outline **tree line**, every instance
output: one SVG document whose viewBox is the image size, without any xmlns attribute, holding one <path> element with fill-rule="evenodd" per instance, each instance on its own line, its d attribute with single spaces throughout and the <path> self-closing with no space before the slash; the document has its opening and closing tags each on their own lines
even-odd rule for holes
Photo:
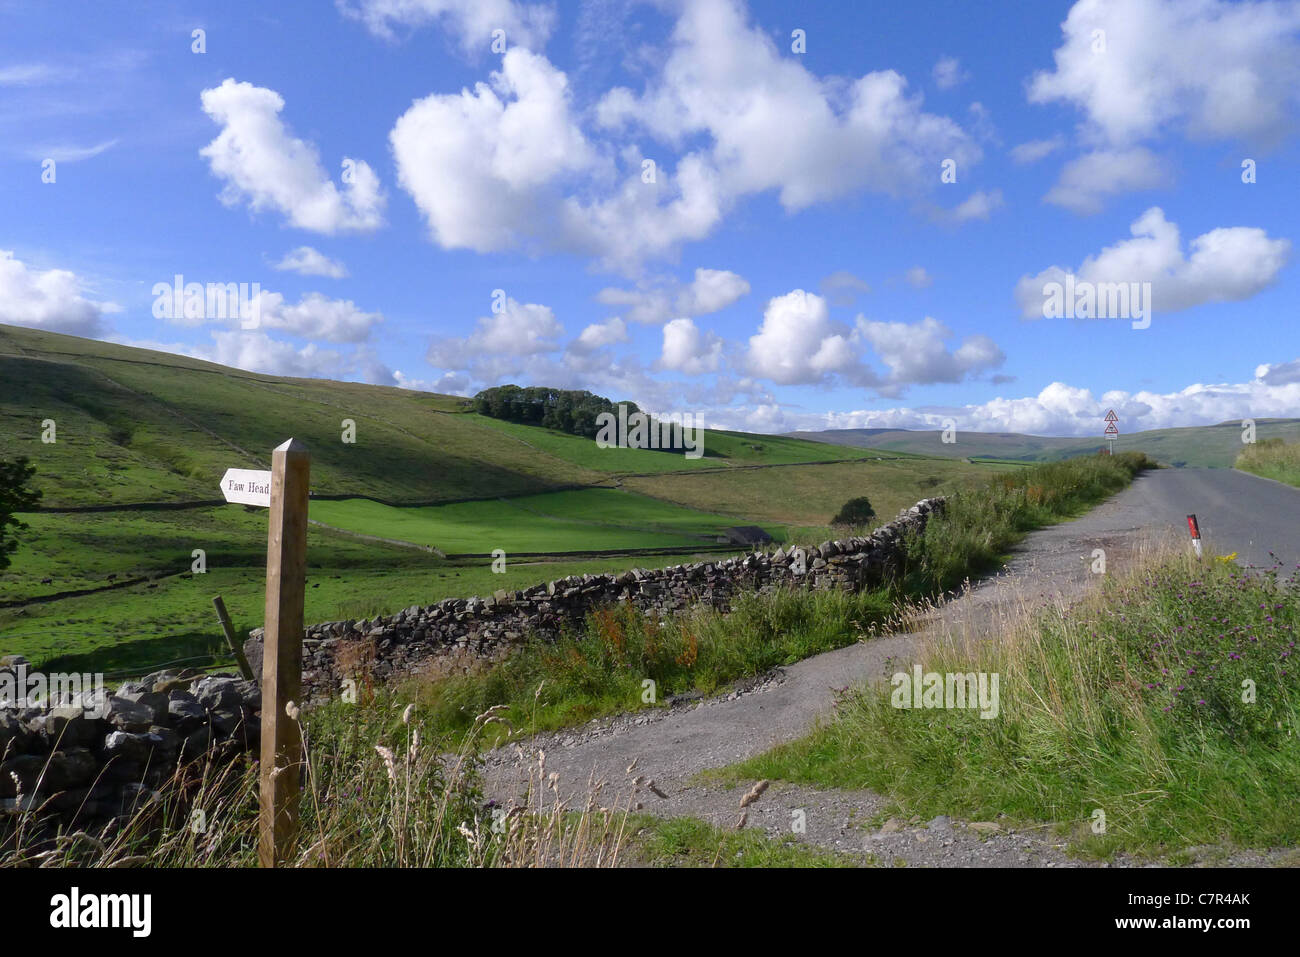
<svg viewBox="0 0 1300 957">
<path fill-rule="evenodd" d="M 618 405 L 624 405 L 628 415 L 640 411 L 634 402 L 616 403 L 587 391 L 565 390 L 546 387 L 521 387 L 512 384 L 484 389 L 473 397 L 474 410 L 480 414 L 508 421 L 547 428 L 594 439 L 598 432 L 597 417 L 603 413 L 618 414 Z"/>
</svg>

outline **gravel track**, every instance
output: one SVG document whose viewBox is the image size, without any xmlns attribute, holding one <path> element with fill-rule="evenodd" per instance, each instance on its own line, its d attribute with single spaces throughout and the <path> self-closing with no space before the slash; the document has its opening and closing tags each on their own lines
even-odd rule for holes
<svg viewBox="0 0 1300 957">
<path fill-rule="evenodd" d="M 501 748 L 489 756 L 485 773 L 490 793 L 507 801 L 519 788 L 521 752 L 546 751 L 546 771 L 558 773 L 559 793 L 579 805 L 592 779 L 624 788 L 631 764 L 668 797 L 644 796 L 644 811 L 667 816 L 691 815 L 728 828 L 736 824 L 743 790 L 705 786 L 691 780 L 701 771 L 738 762 L 803 735 L 832 710 L 842 690 L 908 667 L 923 639 L 946 635 L 975 641 L 1029 610 L 1073 604 L 1100 580 L 1090 569 L 1095 548 L 1105 549 L 1108 572 L 1119 572 L 1145 542 L 1181 535 L 1186 540 L 1185 514 L 1196 511 L 1208 546 L 1222 553 L 1237 550 L 1241 563 L 1269 566 L 1271 550 L 1295 563 L 1300 547 L 1300 490 L 1230 470 L 1164 470 L 1143 474 L 1128 488 L 1078 519 L 1033 532 L 1016 548 L 1004 569 L 934 609 L 915 632 L 870 638 L 796 663 L 710 699 L 672 702 L 668 708 L 616 716 Z M 791 834 L 793 810 L 804 809 L 807 828 L 801 839 L 857 855 L 865 863 L 931 866 L 1078 866 L 1050 829 L 1012 830 L 997 822 L 886 820 L 886 798 L 868 791 L 817 790 L 777 783 L 748 808 L 748 827 L 761 827 L 774 835 Z M 1282 853 L 1216 855 L 1211 848 L 1203 856 L 1217 864 L 1255 864 L 1273 861 Z"/>
</svg>

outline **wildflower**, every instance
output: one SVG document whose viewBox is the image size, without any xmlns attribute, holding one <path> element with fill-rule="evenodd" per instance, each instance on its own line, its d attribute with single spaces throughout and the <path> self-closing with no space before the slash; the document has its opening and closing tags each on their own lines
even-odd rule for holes
<svg viewBox="0 0 1300 957">
<path fill-rule="evenodd" d="M 385 764 L 386 770 L 391 783 L 396 783 L 397 777 L 394 755 L 391 749 L 381 745 L 376 745 L 375 750 L 379 753 Z"/>
</svg>

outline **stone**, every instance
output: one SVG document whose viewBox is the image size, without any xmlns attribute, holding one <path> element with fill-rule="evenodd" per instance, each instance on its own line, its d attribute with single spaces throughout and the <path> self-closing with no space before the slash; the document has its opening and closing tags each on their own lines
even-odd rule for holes
<svg viewBox="0 0 1300 957">
<path fill-rule="evenodd" d="M 153 715 L 152 723 L 156 724 L 165 722 L 167 718 L 169 698 L 167 694 L 145 690 L 133 692 L 124 692 L 120 689 L 117 697 L 135 702 L 150 709 Z"/>
<path fill-rule="evenodd" d="M 237 707 L 242 703 L 242 696 L 236 686 L 240 683 L 237 679 L 229 677 L 205 677 L 193 683 L 189 689 L 201 705 L 208 710 Z"/>
<path fill-rule="evenodd" d="M 0 798 L 13 798 L 20 790 L 25 796 L 35 793 L 37 783 L 40 779 L 48 758 L 38 755 L 21 755 L 0 764 Z"/>
<path fill-rule="evenodd" d="M 88 749 L 79 747 L 54 752 L 50 756 L 42 782 L 42 790 L 48 792 L 59 791 L 85 784 L 93 779 L 99 769 L 98 764 Z"/>
<path fill-rule="evenodd" d="M 207 720 L 207 711 L 190 693 L 180 690 L 173 690 L 170 694 L 168 708 L 170 723 L 184 730 L 190 730 Z"/>
<path fill-rule="evenodd" d="M 133 733 L 122 731 L 114 731 L 105 737 L 103 749 L 106 758 L 117 758 L 125 761 L 142 763 L 147 761 L 153 749 L 154 741 L 148 733 Z"/>
<path fill-rule="evenodd" d="M 154 709 L 146 704 L 116 696 L 109 696 L 105 717 L 109 724 L 122 731 L 135 732 L 146 731 L 155 720 Z"/>
<path fill-rule="evenodd" d="M 180 757 L 186 761 L 191 761 L 203 756 L 216 741 L 212 728 L 204 727 L 193 732 L 186 737 L 181 748 Z"/>
<path fill-rule="evenodd" d="M 53 708 L 45 718 L 43 726 L 43 733 L 46 740 L 51 747 L 65 748 L 82 746 L 94 743 L 98 735 L 98 722 L 87 717 L 83 709 L 76 707 Z"/>
<path fill-rule="evenodd" d="M 26 752 L 30 746 L 34 737 L 17 713 L 10 711 L 0 711 L 0 758 L 9 757 Z"/>
</svg>

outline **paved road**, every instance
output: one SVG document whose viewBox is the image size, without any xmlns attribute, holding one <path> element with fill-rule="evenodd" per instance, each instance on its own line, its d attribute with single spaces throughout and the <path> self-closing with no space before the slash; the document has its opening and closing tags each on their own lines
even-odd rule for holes
<svg viewBox="0 0 1300 957">
<path fill-rule="evenodd" d="M 1239 471 L 1226 469 L 1168 469 L 1145 474 L 1114 500 L 1142 524 L 1154 529 L 1176 525 L 1186 536 L 1185 515 L 1195 512 L 1207 547 L 1222 555 L 1237 551 L 1239 563 L 1256 567 L 1271 567 L 1270 550 L 1290 569 L 1300 562 L 1300 489 Z"/>
<path fill-rule="evenodd" d="M 1130 487 L 1078 519 L 1034 532 L 1016 549 L 1005 569 L 936 609 L 917 631 L 876 637 L 784 667 L 775 679 L 747 693 L 727 695 L 687 707 L 621 716 L 539 738 L 524 746 L 525 755 L 506 747 L 488 759 L 488 788 L 506 801 L 517 792 L 524 777 L 519 761 L 532 762 L 538 749 L 546 751 L 546 771 L 559 773 L 561 794 L 579 801 L 593 778 L 618 789 L 627 781 L 626 769 L 635 759 L 637 772 L 655 780 L 669 798 L 646 797 L 648 810 L 669 815 L 693 814 L 728 826 L 736 813 L 736 793 L 719 794 L 688 780 L 699 771 L 736 762 L 803 735 L 833 708 L 840 690 L 908 668 L 922 641 L 939 635 L 970 642 L 1005 628 L 1022 613 L 1051 605 L 1070 606 L 1100 579 L 1090 571 L 1095 548 L 1105 549 L 1109 572 L 1119 572 L 1143 547 L 1171 542 L 1190 548 L 1185 515 L 1196 512 L 1209 554 L 1237 552 L 1239 563 L 1271 567 L 1270 549 L 1291 566 L 1300 561 L 1300 489 L 1229 470 L 1169 469 L 1143 474 Z M 1038 862 L 1054 861 L 1059 851 L 1050 848 Z"/>
</svg>

